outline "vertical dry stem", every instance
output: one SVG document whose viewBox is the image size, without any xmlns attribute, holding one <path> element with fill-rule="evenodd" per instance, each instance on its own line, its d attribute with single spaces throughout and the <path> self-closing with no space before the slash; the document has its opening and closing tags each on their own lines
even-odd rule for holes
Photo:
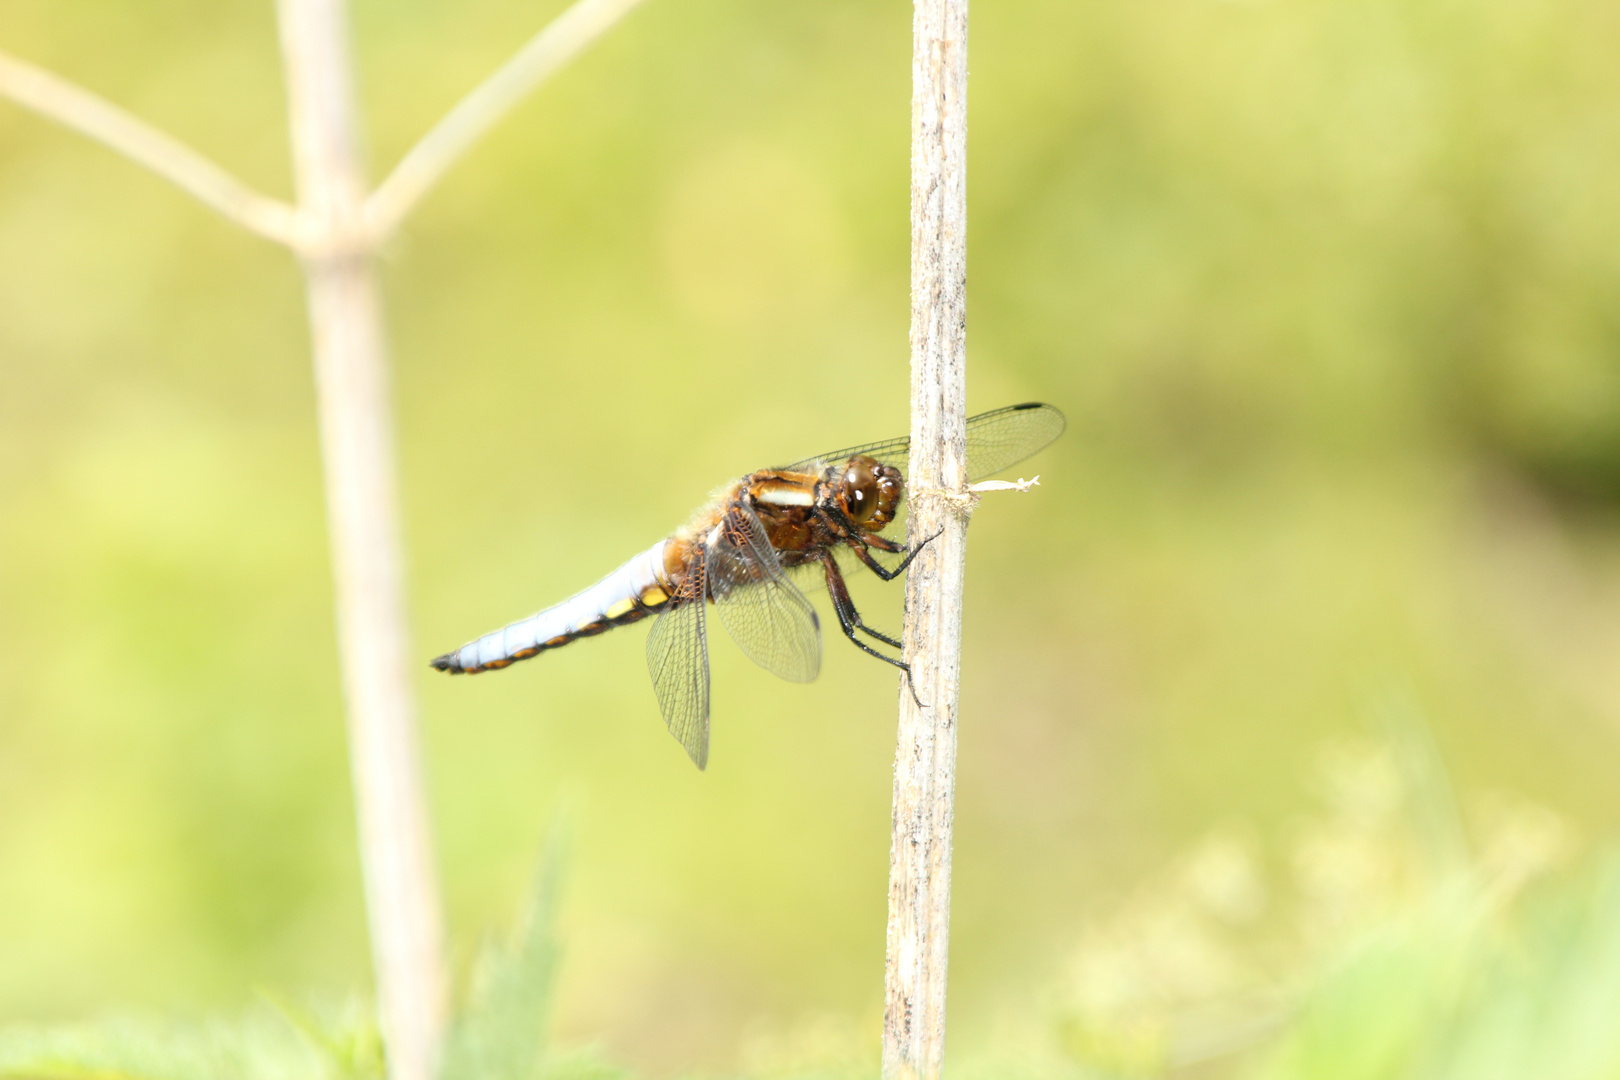
<svg viewBox="0 0 1620 1080">
<path fill-rule="evenodd" d="M 444 1024 L 442 927 L 415 731 L 415 713 L 408 674 L 400 534 L 384 340 L 374 266 L 359 229 L 365 194 L 342 0 L 278 0 L 300 206 L 324 241 L 304 253 L 337 605 L 339 636 L 365 889 L 381 1020 L 393 1080 L 430 1080 Z"/>
<path fill-rule="evenodd" d="M 385 345 L 373 253 L 431 185 L 477 138 L 546 78 L 642 0 L 579 0 L 462 102 L 413 150 L 367 207 L 343 0 L 277 0 L 299 200 L 297 208 L 260 194 L 195 151 L 115 105 L 53 74 L 0 52 L 0 98 L 9 98 L 105 144 L 169 180 L 235 222 L 292 249 L 302 258 L 307 281 L 343 678 L 365 890 L 382 1026 L 393 1080 L 430 1080 L 445 1022 L 442 927 L 408 671 L 403 576 Z"/>
<path fill-rule="evenodd" d="M 912 371 L 910 485 L 913 495 L 909 532 L 914 541 L 938 534 L 907 571 L 904 650 L 921 707 L 901 688 L 895 770 L 888 923 L 883 1068 L 885 1078 L 939 1077 L 943 1061 L 961 613 L 967 515 L 960 506 L 936 495 L 965 488 L 966 54 L 967 0 L 915 0 L 911 155 L 912 307 L 910 339 Z"/>
</svg>

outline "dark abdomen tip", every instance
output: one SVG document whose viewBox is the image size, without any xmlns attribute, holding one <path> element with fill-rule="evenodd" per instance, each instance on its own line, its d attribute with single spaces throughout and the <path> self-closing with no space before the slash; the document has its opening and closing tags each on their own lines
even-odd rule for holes
<svg viewBox="0 0 1620 1080">
<path fill-rule="evenodd" d="M 460 664 L 458 651 L 437 657 L 430 661 L 430 666 L 436 670 L 447 671 L 453 674 L 463 673 L 463 669 Z"/>
</svg>

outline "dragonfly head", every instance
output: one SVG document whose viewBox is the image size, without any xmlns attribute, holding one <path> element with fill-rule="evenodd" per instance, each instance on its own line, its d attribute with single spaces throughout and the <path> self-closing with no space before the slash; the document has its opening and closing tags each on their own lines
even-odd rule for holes
<svg viewBox="0 0 1620 1080">
<path fill-rule="evenodd" d="M 898 469 L 881 463 L 866 455 L 859 455 L 850 459 L 833 485 L 833 495 L 839 509 L 853 522 L 869 532 L 878 532 L 893 520 L 903 491 L 903 480 Z"/>
</svg>

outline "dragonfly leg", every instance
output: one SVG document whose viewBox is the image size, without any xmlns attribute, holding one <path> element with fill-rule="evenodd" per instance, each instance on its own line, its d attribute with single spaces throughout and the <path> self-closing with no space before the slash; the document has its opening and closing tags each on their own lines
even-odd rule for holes
<svg viewBox="0 0 1620 1080">
<path fill-rule="evenodd" d="M 847 585 L 831 553 L 823 553 L 823 560 L 829 593 L 841 628 L 846 637 L 863 651 L 898 668 L 905 673 L 907 686 L 918 706 L 923 707 L 912 683 L 909 665 L 897 658 L 886 655 L 873 648 L 857 636 L 857 630 L 863 631 L 880 641 L 900 649 L 901 643 L 864 625 L 848 591 Z"/>
<path fill-rule="evenodd" d="M 885 551 L 898 551 L 903 549 L 884 538 L 873 536 L 864 537 L 858 540 L 852 537 L 848 542 L 857 557 L 884 581 L 890 581 L 902 574 L 925 546 L 941 534 L 937 533 L 907 551 L 904 558 L 892 569 L 882 567 L 871 555 L 867 548 L 869 544 Z"/>
<path fill-rule="evenodd" d="M 870 533 L 861 538 L 870 546 L 887 553 L 898 553 L 908 550 L 903 544 L 879 535 Z"/>
<path fill-rule="evenodd" d="M 897 649 L 903 648 L 901 642 L 866 625 L 854 606 L 841 572 L 829 551 L 822 556 L 827 567 L 829 592 L 833 599 L 842 624 L 846 623 L 847 615 L 846 633 L 851 633 L 847 626 L 865 633 L 876 640 Z M 859 555 L 863 550 L 856 544 L 851 544 Z"/>
<path fill-rule="evenodd" d="M 904 664 L 897 660 L 874 650 L 855 636 L 857 631 L 863 632 L 881 642 L 897 649 L 902 647 L 900 642 L 865 625 L 853 602 L 841 572 L 829 553 L 823 556 L 829 592 L 842 630 L 857 646 L 887 662 L 903 668 Z"/>
<path fill-rule="evenodd" d="M 837 507 L 818 507 L 815 512 L 829 529 L 852 548 L 859 559 L 884 581 L 892 581 L 904 571 L 927 544 L 942 534 L 943 529 L 908 550 L 876 534 L 865 533 L 857 526 Z M 906 556 L 892 569 L 884 568 L 872 557 L 867 549 L 868 545 L 876 547 L 880 550 L 893 553 L 906 550 Z"/>
</svg>

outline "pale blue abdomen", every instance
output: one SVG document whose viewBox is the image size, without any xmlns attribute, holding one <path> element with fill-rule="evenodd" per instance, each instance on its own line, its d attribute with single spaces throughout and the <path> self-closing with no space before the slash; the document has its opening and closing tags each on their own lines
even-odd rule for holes
<svg viewBox="0 0 1620 1080">
<path fill-rule="evenodd" d="M 662 540 L 624 564 L 591 587 L 547 609 L 481 637 L 430 662 L 434 668 L 455 673 L 475 673 L 492 668 L 500 668 L 543 651 L 638 620 L 663 609 L 673 591 L 663 567 L 667 540 Z"/>
</svg>

